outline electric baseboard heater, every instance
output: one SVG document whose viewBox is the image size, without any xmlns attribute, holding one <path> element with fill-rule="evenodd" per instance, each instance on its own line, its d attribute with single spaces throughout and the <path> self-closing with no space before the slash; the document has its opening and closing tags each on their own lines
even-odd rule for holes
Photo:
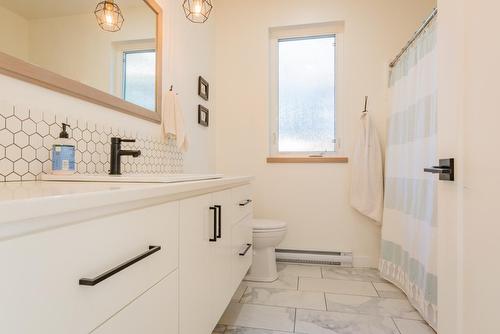
<svg viewBox="0 0 500 334">
<path fill-rule="evenodd" d="M 339 252 L 315 251 L 301 250 L 276 249 L 276 257 L 278 262 L 296 263 L 305 264 L 331 265 L 346 266 L 352 266 L 353 262 L 353 257 L 352 252 L 349 251 Z"/>
</svg>

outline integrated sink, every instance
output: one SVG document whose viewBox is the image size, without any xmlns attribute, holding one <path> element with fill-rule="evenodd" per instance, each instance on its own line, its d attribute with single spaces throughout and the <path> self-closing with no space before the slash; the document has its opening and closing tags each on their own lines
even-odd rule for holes
<svg viewBox="0 0 500 334">
<path fill-rule="evenodd" d="M 110 182 L 133 183 L 170 183 L 183 182 L 219 179 L 224 176 L 221 174 L 130 174 L 114 175 L 92 174 L 55 175 L 47 174 L 42 174 L 39 180 L 48 181 L 58 181 L 81 182 Z"/>
</svg>

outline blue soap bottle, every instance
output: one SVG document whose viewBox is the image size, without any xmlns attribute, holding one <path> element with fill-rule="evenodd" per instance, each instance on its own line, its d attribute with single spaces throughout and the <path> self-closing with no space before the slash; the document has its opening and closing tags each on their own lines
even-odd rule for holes
<svg viewBox="0 0 500 334">
<path fill-rule="evenodd" d="M 65 175 L 72 174 L 76 172 L 75 154 L 75 145 L 71 139 L 70 140 L 66 128 L 71 127 L 67 124 L 62 122 L 62 130 L 60 134 L 58 139 L 56 139 L 52 147 L 52 174 Z"/>
</svg>

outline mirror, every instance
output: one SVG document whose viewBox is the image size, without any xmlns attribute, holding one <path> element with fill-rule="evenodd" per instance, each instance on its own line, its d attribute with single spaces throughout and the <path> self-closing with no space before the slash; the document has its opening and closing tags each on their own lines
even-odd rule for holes
<svg viewBox="0 0 500 334">
<path fill-rule="evenodd" d="M 160 109 L 161 75 L 161 8 L 152 0 L 70 0 L 0 0 L 0 64 L 1 72 L 98 103 L 110 107 L 148 119 L 159 121 L 159 114 L 154 112 Z"/>
</svg>

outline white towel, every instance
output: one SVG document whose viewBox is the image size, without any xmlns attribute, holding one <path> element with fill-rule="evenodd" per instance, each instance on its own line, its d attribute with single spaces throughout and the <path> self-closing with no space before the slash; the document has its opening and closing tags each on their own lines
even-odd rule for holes
<svg viewBox="0 0 500 334">
<path fill-rule="evenodd" d="M 357 210 L 375 221 L 380 223 L 382 221 L 383 203 L 383 160 L 380 142 L 375 128 L 366 112 L 361 117 L 361 132 L 359 140 L 355 146 L 351 162 L 352 169 L 351 192 L 351 206 Z"/>
<path fill-rule="evenodd" d="M 185 132 L 183 115 L 178 97 L 179 96 L 172 91 L 168 91 L 164 96 L 162 106 L 162 122 L 161 126 L 164 137 L 167 138 L 171 136 L 175 137 L 177 146 L 179 150 L 183 152 L 187 151 L 188 147 L 188 140 L 186 132 Z"/>
</svg>

